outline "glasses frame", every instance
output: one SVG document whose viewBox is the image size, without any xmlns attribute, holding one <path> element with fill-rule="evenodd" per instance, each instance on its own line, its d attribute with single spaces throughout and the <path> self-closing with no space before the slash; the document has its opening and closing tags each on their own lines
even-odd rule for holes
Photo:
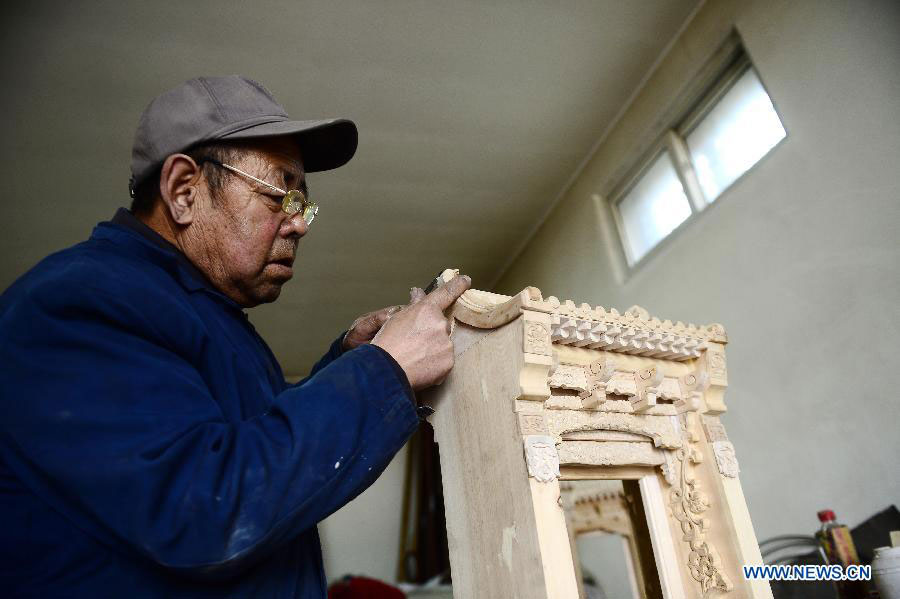
<svg viewBox="0 0 900 599">
<path fill-rule="evenodd" d="M 235 167 L 210 158 L 205 158 L 199 162 L 208 162 L 250 179 L 274 191 L 278 194 L 283 196 L 281 204 L 281 210 L 291 216 L 300 213 L 307 226 L 311 225 L 317 214 L 319 209 L 318 204 L 309 200 L 306 194 L 302 191 L 297 189 L 285 190 L 243 171 Z"/>
</svg>

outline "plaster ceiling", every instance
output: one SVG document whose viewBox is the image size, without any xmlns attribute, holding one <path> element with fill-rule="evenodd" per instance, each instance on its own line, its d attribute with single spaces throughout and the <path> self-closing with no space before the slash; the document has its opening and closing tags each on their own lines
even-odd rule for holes
<svg viewBox="0 0 900 599">
<path fill-rule="evenodd" d="M 126 205 L 131 140 L 140 112 L 154 95 L 196 75 L 244 74 L 265 83 L 294 118 L 349 117 L 357 121 L 361 139 L 356 158 L 343 169 L 310 175 L 310 186 L 322 210 L 309 235 L 301 243 L 294 277 L 276 303 L 250 310 L 251 318 L 289 374 L 303 374 L 333 339 L 361 312 L 406 301 L 411 285 L 423 285 L 444 267 L 460 267 L 483 289 L 492 283 L 539 221 L 699 1 L 667 0 L 568 2 L 409 2 L 335 1 L 179 2 L 28 2 L 2 8 L 2 140 L 0 144 L 3 232 L 0 236 L 0 287 L 4 288 L 46 254 L 86 238 L 95 222 L 108 219 L 117 206 Z"/>
</svg>

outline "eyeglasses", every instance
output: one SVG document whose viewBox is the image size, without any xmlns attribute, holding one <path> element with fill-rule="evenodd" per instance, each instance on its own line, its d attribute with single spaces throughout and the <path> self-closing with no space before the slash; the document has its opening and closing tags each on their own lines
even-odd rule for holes
<svg viewBox="0 0 900 599">
<path fill-rule="evenodd" d="M 319 208 L 317 204 L 309 200 L 303 191 L 296 189 L 286 191 L 237 168 L 210 158 L 205 158 L 198 162 L 208 162 L 250 179 L 274 191 L 278 194 L 283 196 L 282 201 L 281 210 L 291 216 L 299 213 L 308 226 L 312 223 L 317 214 Z"/>
</svg>

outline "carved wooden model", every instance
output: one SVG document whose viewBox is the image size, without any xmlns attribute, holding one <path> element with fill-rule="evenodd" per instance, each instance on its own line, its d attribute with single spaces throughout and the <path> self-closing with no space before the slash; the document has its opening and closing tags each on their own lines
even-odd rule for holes
<svg viewBox="0 0 900 599">
<path fill-rule="evenodd" d="M 727 385 L 724 328 L 718 324 L 701 327 L 652 318 L 638 306 L 623 312 L 547 299 L 533 286 L 512 297 L 469 289 L 451 309 L 456 365 L 444 384 L 423 398 L 436 409 L 431 418 L 440 452 L 454 593 L 456 599 L 576 599 L 579 589 L 561 497 L 559 480 L 617 479 L 641 499 L 633 515 L 634 536 L 648 546 L 640 564 L 647 597 L 680 598 L 706 597 L 771 598 L 767 582 L 743 580 L 740 565 L 762 563 L 740 484 L 734 450 L 718 417 L 726 408 L 723 397 Z M 445 271 L 441 279 L 448 280 L 455 272 Z"/>
</svg>

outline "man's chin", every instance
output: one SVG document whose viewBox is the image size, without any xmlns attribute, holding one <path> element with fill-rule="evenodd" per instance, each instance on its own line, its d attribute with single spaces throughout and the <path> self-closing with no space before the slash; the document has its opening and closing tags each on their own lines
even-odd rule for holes
<svg viewBox="0 0 900 599">
<path fill-rule="evenodd" d="M 287 281 L 280 281 L 276 282 L 268 281 L 253 288 L 247 295 L 249 303 L 243 307 L 252 307 L 266 303 L 271 303 L 277 300 L 280 295 L 283 283 Z"/>
</svg>

